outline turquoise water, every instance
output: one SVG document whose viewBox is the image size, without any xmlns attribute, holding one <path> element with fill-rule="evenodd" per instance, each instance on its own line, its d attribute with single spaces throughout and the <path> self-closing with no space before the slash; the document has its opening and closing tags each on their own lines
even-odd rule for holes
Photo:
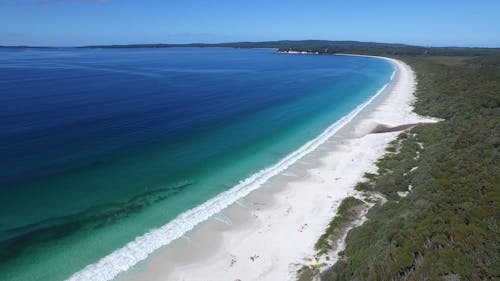
<svg viewBox="0 0 500 281">
<path fill-rule="evenodd" d="M 280 55 L 270 50 L 205 49 L 188 48 L 184 49 L 137 49 L 115 50 L 53 49 L 45 50 L 0 50 L 0 142 L 1 146 L 0 197 L 0 280 L 63 280 L 154 228 L 162 227 L 182 213 L 199 205 L 236 185 L 243 180 L 289 155 L 370 97 L 388 81 L 393 69 L 387 61 L 365 57 L 292 55 Z"/>
</svg>

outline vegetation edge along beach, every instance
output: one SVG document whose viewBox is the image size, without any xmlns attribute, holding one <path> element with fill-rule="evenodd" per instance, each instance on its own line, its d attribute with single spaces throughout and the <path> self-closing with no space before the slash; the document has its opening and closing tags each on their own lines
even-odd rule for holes
<svg viewBox="0 0 500 281">
<path fill-rule="evenodd" d="M 402 52 L 382 48 L 374 51 L 367 49 L 358 52 L 363 54 L 384 55 L 394 57 L 408 63 L 417 73 L 417 82 L 415 111 L 420 114 L 444 118 L 440 123 L 421 125 L 403 132 L 387 148 L 387 154 L 377 161 L 378 172 L 365 174 L 366 181 L 357 184 L 356 189 L 363 192 L 366 200 L 378 200 L 373 195 L 382 195 L 386 200 L 379 200 L 366 215 L 355 211 L 363 203 L 352 196 L 343 200 L 341 211 L 332 221 L 329 228 L 317 243 L 318 255 L 324 254 L 327 237 L 334 241 L 334 232 L 344 231 L 357 219 L 363 216 L 368 220 L 360 226 L 355 227 L 347 233 L 345 250 L 339 253 L 340 260 L 333 265 L 319 270 L 313 266 L 303 266 L 298 273 L 298 280 L 495 280 L 500 277 L 500 267 L 498 242 L 500 238 L 499 216 L 500 182 L 499 158 L 500 50 L 491 49 L 481 55 L 474 49 L 437 48 L 437 54 Z M 311 47 L 304 49 L 294 49 L 299 52 L 321 52 L 322 48 Z"/>
<path fill-rule="evenodd" d="M 378 104 L 373 110 L 376 110 L 379 114 L 366 116 L 361 118 L 361 123 L 356 124 L 363 126 L 363 120 L 368 119 L 369 122 L 373 121 L 382 122 L 387 122 L 391 123 L 390 118 L 395 118 L 395 124 L 401 124 L 397 122 L 412 122 L 416 119 L 405 117 L 407 113 L 403 112 L 399 112 L 399 109 L 403 109 L 403 111 L 406 111 L 407 103 L 411 97 L 413 92 L 411 88 L 413 84 L 413 79 L 410 79 L 409 75 L 410 69 L 399 61 L 394 60 L 392 61 L 399 70 L 399 71 L 404 77 L 402 83 L 394 82 L 395 85 L 392 87 L 397 87 L 397 89 L 390 89 L 389 91 L 391 95 L 389 96 L 384 95 L 383 101 L 384 100 L 389 102 L 383 108 L 379 108 Z M 250 251 L 254 251 L 260 255 L 255 254 L 250 257 L 253 257 L 252 261 L 257 258 L 261 264 L 261 259 L 269 259 L 271 252 L 264 250 L 257 246 L 261 244 L 255 241 L 260 241 L 265 244 L 266 239 L 261 239 L 257 238 L 261 232 L 258 227 L 255 231 L 253 231 L 251 236 L 256 238 L 251 240 L 245 233 L 241 234 L 234 231 L 229 234 L 226 233 L 224 236 L 229 236 L 233 238 L 227 239 L 230 241 L 239 240 L 238 238 L 246 239 L 245 242 L 239 244 L 248 244 L 251 246 L 247 247 L 238 245 L 238 249 L 243 248 L 251 248 Z M 175 267 L 180 269 L 181 272 L 188 273 L 188 275 L 184 275 L 181 273 L 177 275 L 173 275 L 178 277 L 182 276 L 186 277 L 187 276 L 196 277 L 193 279 L 197 279 L 196 276 L 201 277 L 204 271 L 198 268 L 211 268 L 216 264 L 222 266 L 226 263 L 225 251 L 218 250 L 220 251 L 214 256 L 218 258 L 216 260 L 209 262 L 196 262 L 186 265 L 187 264 L 178 263 Z M 368 163 L 379 157 L 378 154 L 376 147 L 379 145 L 385 146 L 388 141 L 397 135 L 393 134 L 385 137 L 374 142 L 372 138 L 372 140 L 364 138 L 365 141 L 362 143 L 352 144 L 347 147 L 364 147 L 373 152 L 368 152 L 374 157 L 373 160 L 369 158 L 362 158 L 364 163 L 360 168 L 356 168 L 361 171 L 360 177 L 365 170 L 364 167 L 368 167 L 371 165 Z M 231 258 L 231 266 L 235 263 L 237 267 L 238 265 L 243 262 L 239 261 L 242 257 L 241 253 L 246 251 L 237 251 L 232 243 L 228 243 L 221 247 L 223 249 L 232 249 L 230 253 L 233 258 Z M 258 263 L 244 271 L 244 273 L 240 271 L 240 276 L 248 278 L 254 274 L 261 274 L 258 272 L 262 272 L 262 274 L 266 274 L 265 271 L 268 271 L 263 266 Z M 311 174 L 308 172 L 309 176 L 303 176 L 302 186 L 297 185 L 292 187 L 301 190 L 300 186 L 311 188 L 311 191 L 305 191 L 309 193 L 314 193 L 315 187 L 314 180 L 313 178 L 311 182 Z M 349 175 L 336 173 L 342 177 L 349 178 L 354 181 L 351 184 L 342 183 L 338 182 L 340 189 L 345 188 L 349 190 L 359 178 L 356 173 Z M 304 232 L 307 228 L 312 228 L 314 224 L 310 222 L 316 220 L 322 220 L 322 218 L 312 218 L 310 213 L 309 215 L 305 215 L 310 217 L 305 219 L 309 222 L 304 224 L 298 229 L 300 233 Z M 293 261 L 293 255 L 296 255 L 296 252 L 301 252 L 301 250 L 292 251 L 281 251 L 281 253 L 279 249 L 276 249 L 281 256 L 284 261 L 289 259 L 289 256 L 292 256 Z M 152 267 L 145 267 L 148 268 L 144 271 L 155 271 L 159 268 L 160 264 L 165 263 L 164 259 L 161 263 L 157 261 L 151 263 L 157 265 Z M 271 265 L 276 272 L 286 273 L 288 270 L 286 266 L 284 270 L 280 266 L 275 268 Z M 294 239 L 296 234 L 292 234 L 295 228 L 292 225 L 291 229 L 286 229 L 291 236 L 289 239 Z M 325 190 L 316 194 L 310 195 L 313 197 L 320 197 L 325 195 Z M 343 160 L 351 161 L 351 154 L 347 153 L 347 156 L 343 156 Z M 265 221 L 267 222 L 271 228 L 271 225 L 275 224 L 274 220 L 269 219 Z M 339 215 L 343 215 L 342 214 L 344 207 L 342 205 L 336 210 L 339 210 Z M 318 169 L 318 173 L 325 172 L 325 169 L 330 169 L 328 168 Z M 289 197 L 284 194 L 280 194 L 279 196 L 281 199 Z M 259 213 L 259 217 L 262 216 L 268 216 L 259 211 L 255 213 Z M 303 197 L 302 201 L 306 200 L 310 200 L 310 198 Z M 308 242 L 304 241 L 300 243 L 307 245 L 305 246 L 307 247 Z M 343 194 L 341 190 L 337 191 L 331 191 L 338 193 Z M 279 213 L 278 209 L 272 211 L 275 213 Z M 141 278 L 135 278 L 130 279 L 133 280 L 140 280 Z M 399 105 L 403 106 L 398 109 L 394 109 Z M 317 233 L 316 230 L 311 229 L 310 231 Z M 179 252 L 190 252 L 185 249 L 184 250 Z M 346 196 L 340 195 L 340 198 L 345 198 Z M 195 233 L 193 236 L 202 236 Z M 210 277 L 216 278 L 217 274 Z M 308 205 L 302 205 L 302 209 L 303 208 Z M 327 202 L 330 199 L 324 198 Z M 274 233 L 281 233 L 278 230 Z M 229 256 L 226 261 L 229 263 Z M 282 277 L 287 276 L 285 275 L 278 275 Z M 398 94 L 398 91 L 401 91 L 401 94 Z M 424 120 L 426 119 L 417 119 L 415 120 Z M 144 280 L 144 275 L 142 275 L 142 279 Z M 327 184 L 325 185 L 331 185 L 332 183 Z M 262 261 L 265 263 L 269 261 Z M 304 191 L 301 192 L 302 196 Z M 339 197 L 339 194 L 335 195 Z M 207 232 L 203 233 L 207 235 Z M 247 238 L 243 238 L 243 237 L 247 236 Z M 304 239 L 303 237 L 298 239 Z M 299 246 L 303 248 L 303 245 Z M 265 255 L 261 254 L 265 252 Z M 266 277 L 270 277 L 267 274 Z M 298 222 L 296 221 L 291 224 Z M 245 255 L 243 253 L 243 258 Z M 261 235 L 264 236 L 264 233 Z M 172 261 L 171 259 L 168 261 Z M 331 153 L 334 154 L 335 152 Z M 280 235 L 277 236 L 281 237 Z M 170 275 L 167 276 L 171 277 Z"/>
</svg>

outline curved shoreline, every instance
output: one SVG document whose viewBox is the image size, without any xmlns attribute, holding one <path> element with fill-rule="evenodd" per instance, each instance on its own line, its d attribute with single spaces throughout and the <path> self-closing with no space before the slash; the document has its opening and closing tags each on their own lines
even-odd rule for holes
<svg viewBox="0 0 500 281">
<path fill-rule="evenodd" d="M 311 208 L 299 202 L 287 202 L 290 197 L 302 199 L 312 195 L 322 195 L 328 199 L 318 203 L 320 215 L 314 219 L 314 223 L 304 223 L 308 233 L 317 233 L 319 237 L 331 217 L 335 216 L 335 210 L 342 199 L 353 194 L 353 186 L 376 158 L 362 161 L 364 168 L 356 170 L 363 173 L 347 178 L 355 180 L 353 184 L 341 184 L 342 188 L 331 192 L 325 186 L 326 181 L 334 179 L 335 170 L 328 171 L 328 166 L 333 163 L 342 164 L 342 160 L 327 160 L 333 154 L 335 159 L 344 152 L 343 146 L 350 147 L 349 141 L 366 134 L 378 124 L 391 125 L 402 125 L 390 122 L 398 118 L 373 124 L 373 118 L 366 118 L 368 113 L 375 112 L 401 82 L 401 75 L 407 74 L 399 61 L 383 58 L 389 60 L 397 69 L 390 78 L 395 78 L 364 103 L 325 130 L 321 135 L 301 147 L 276 164 L 255 174 L 238 185 L 199 206 L 180 215 L 177 219 L 158 229 L 153 230 L 129 243 L 125 246 L 73 275 L 70 280 L 90 279 L 95 280 L 109 280 L 147 258 L 147 261 L 118 277 L 124 280 L 151 280 L 168 278 L 175 280 L 185 279 L 192 280 L 251 279 L 252 272 L 258 272 L 263 270 L 255 270 L 256 264 L 263 264 L 266 272 L 270 269 L 272 274 L 260 274 L 253 279 L 277 278 L 286 279 L 292 271 L 288 270 L 289 261 L 277 268 L 268 266 L 270 255 L 253 253 L 259 257 L 253 261 L 247 257 L 253 263 L 238 269 L 245 260 L 244 255 L 231 250 L 235 245 L 235 241 L 248 241 L 248 237 L 254 237 L 256 241 L 249 242 L 251 248 L 264 244 L 285 229 L 289 232 L 291 226 L 297 224 L 297 216 L 287 216 L 295 218 L 283 228 L 266 231 L 268 238 L 260 239 L 266 228 L 277 224 L 275 214 L 284 206 L 292 205 L 295 213 L 304 213 L 308 215 Z M 304 187 L 314 185 L 316 192 L 296 191 L 296 185 Z M 289 250 L 294 247 L 283 247 L 282 255 L 290 256 Z M 208 279 L 202 268 L 206 268 L 213 279 Z M 315 170 L 327 176 L 315 177 Z M 306 240 L 315 242 L 317 238 L 313 235 Z M 383 150 L 386 144 L 378 145 L 377 151 Z M 310 254 L 304 254 L 304 248 L 299 256 L 305 257 Z M 230 263 L 229 270 L 224 270 L 226 263 Z M 192 236 L 189 240 L 177 238 Z M 153 252 L 160 247 L 167 249 Z M 302 215 L 300 221 L 308 220 Z M 250 248 L 240 250 L 247 253 Z M 143 254 L 136 255 L 139 249 Z M 387 144 L 391 139 L 382 141 Z M 274 249 L 271 253 L 281 252 Z M 295 241 L 294 246 L 302 241 Z M 255 251 L 265 252 L 265 249 Z M 347 160 L 345 155 L 341 159 Z"/>
<path fill-rule="evenodd" d="M 117 279 L 124 280 L 156 280 L 168 278 L 170 280 L 234 280 L 239 278 L 243 280 L 281 280 L 290 279 L 295 273 L 294 265 L 309 259 L 314 253 L 313 245 L 329 223 L 342 199 L 356 193 L 353 187 L 362 177 L 365 172 L 371 172 L 376 168 L 374 162 L 384 154 L 385 147 L 399 132 L 395 132 L 373 135 L 367 134 L 380 124 L 388 126 L 398 126 L 411 122 L 431 121 L 413 114 L 411 106 L 415 80 L 413 73 L 409 67 L 400 61 L 379 57 L 390 61 L 396 68 L 392 82 L 387 85 L 367 102 L 363 103 L 361 109 L 323 142 L 279 174 L 275 174 L 259 188 L 225 209 L 218 215 L 200 225 L 184 237 L 192 237 L 187 239 L 178 239 L 163 249 L 154 253 L 149 259 Z"/>
</svg>

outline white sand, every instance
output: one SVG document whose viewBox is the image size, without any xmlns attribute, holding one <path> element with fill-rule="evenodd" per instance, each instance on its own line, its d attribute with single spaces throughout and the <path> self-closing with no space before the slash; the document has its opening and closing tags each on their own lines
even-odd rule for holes
<svg viewBox="0 0 500 281">
<path fill-rule="evenodd" d="M 120 280 L 189 280 L 198 281 L 242 280 L 293 280 L 299 264 L 308 264 L 315 253 L 314 245 L 333 217 L 341 200 L 349 195 L 356 195 L 354 185 L 361 180 L 364 172 L 376 172 L 375 161 L 383 155 L 387 144 L 397 136 L 399 132 L 376 134 L 367 134 L 379 124 L 394 126 L 412 123 L 437 121 L 434 119 L 421 117 L 412 112 L 412 107 L 415 78 L 409 66 L 397 60 L 388 59 L 396 66 L 397 70 L 393 81 L 377 99 L 336 135 L 316 150 L 303 158 L 280 175 L 274 177 L 262 187 L 229 207 L 221 214 L 197 228 L 183 238 L 160 250 L 153 256 L 133 270 L 119 277 Z M 251 256 L 259 256 L 252 261 Z M 340 248 L 344 244 L 340 240 Z"/>
</svg>

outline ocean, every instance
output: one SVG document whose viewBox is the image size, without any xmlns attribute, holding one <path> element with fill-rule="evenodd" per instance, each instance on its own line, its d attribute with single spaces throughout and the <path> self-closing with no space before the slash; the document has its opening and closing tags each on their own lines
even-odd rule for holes
<svg viewBox="0 0 500 281">
<path fill-rule="evenodd" d="M 169 243 L 250 191 L 310 150 L 304 149 L 305 144 L 322 141 L 321 134 L 369 99 L 390 80 L 394 67 L 385 60 L 369 57 L 325 55 L 283 55 L 271 49 L 192 48 L 130 49 L 91 49 L 61 48 L 57 49 L 0 49 L 0 280 L 62 280 L 92 276 L 91 280 L 108 280 L 145 258 L 156 249 Z"/>
</svg>

